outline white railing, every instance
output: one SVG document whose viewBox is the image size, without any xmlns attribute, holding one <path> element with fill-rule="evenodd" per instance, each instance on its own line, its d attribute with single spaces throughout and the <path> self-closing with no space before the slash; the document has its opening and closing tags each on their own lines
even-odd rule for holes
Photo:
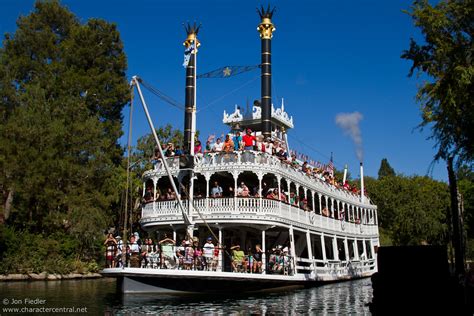
<svg viewBox="0 0 474 316">
<path fill-rule="evenodd" d="M 268 220 L 277 221 L 283 220 L 292 222 L 296 226 L 307 225 L 311 227 L 327 229 L 335 232 L 370 235 L 377 234 L 377 226 L 371 225 L 357 224 L 320 215 L 313 212 L 308 212 L 296 207 L 281 202 L 277 200 L 254 198 L 230 197 L 228 198 L 213 198 L 195 199 L 194 204 L 195 212 L 199 212 L 207 220 L 222 218 L 222 215 L 230 216 L 234 221 L 239 219 L 243 220 L 254 219 L 258 216 L 265 216 Z M 182 215 L 177 203 L 174 199 L 173 201 L 162 201 L 152 202 L 144 205 L 142 209 L 142 221 L 149 223 L 158 222 L 163 224 L 166 220 L 177 221 L 182 220 Z M 184 199 L 183 203 L 186 210 L 188 206 L 188 201 Z M 194 217 L 199 218 L 198 214 L 194 213 Z"/>
<path fill-rule="evenodd" d="M 306 174 L 287 163 L 282 162 L 275 156 L 266 153 L 253 151 L 237 151 L 227 153 L 225 152 L 200 154 L 195 156 L 195 171 L 198 172 L 205 170 L 218 171 L 222 169 L 227 170 L 229 166 L 248 169 L 250 167 L 260 168 L 264 167 L 275 173 L 280 173 L 294 179 L 308 187 L 326 195 L 358 205 L 365 207 L 371 206 L 360 202 L 360 197 L 346 190 L 337 188 L 315 177 Z M 165 172 L 161 162 L 159 161 L 154 165 L 154 169 L 144 173 L 145 178 L 155 175 L 156 173 L 163 174 Z M 179 169 L 179 157 L 168 157 L 167 160 L 170 170 L 176 173 Z"/>
</svg>

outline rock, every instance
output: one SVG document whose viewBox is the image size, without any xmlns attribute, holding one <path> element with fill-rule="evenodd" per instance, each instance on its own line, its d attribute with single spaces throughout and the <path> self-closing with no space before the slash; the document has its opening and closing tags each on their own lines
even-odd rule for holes
<svg viewBox="0 0 474 316">
<path fill-rule="evenodd" d="M 11 274 L 7 275 L 7 280 L 10 281 L 25 280 L 29 279 L 28 275 L 22 274 Z"/>
<path fill-rule="evenodd" d="M 28 276 L 31 280 L 45 280 L 47 278 L 47 274 L 44 272 L 43 272 L 39 274 L 33 273 L 29 273 Z"/>
</svg>

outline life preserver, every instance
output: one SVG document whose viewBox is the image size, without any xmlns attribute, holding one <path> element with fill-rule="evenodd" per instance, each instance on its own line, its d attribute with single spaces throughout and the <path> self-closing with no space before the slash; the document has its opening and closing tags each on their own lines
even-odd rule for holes
<svg viewBox="0 0 474 316">
<path fill-rule="evenodd" d="M 316 216 L 315 212 L 310 212 L 309 219 L 311 224 L 314 224 Z"/>
</svg>

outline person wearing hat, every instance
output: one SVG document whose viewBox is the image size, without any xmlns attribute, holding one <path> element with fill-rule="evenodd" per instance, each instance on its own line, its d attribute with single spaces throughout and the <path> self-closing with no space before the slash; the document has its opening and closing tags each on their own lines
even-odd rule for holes
<svg viewBox="0 0 474 316">
<path fill-rule="evenodd" d="M 245 271 L 247 271 L 247 262 L 245 256 L 245 252 L 240 249 L 240 245 L 234 245 L 236 246 L 231 247 L 233 260 L 232 261 L 232 267 L 234 272 Z"/>
<path fill-rule="evenodd" d="M 214 251 L 215 246 L 214 245 L 212 242 L 212 237 L 208 237 L 203 247 L 203 258 L 204 262 L 203 263 L 204 267 L 206 270 L 210 270 L 212 263 L 212 262 Z"/>
<path fill-rule="evenodd" d="M 256 140 L 256 138 L 252 133 L 251 129 L 247 129 L 246 134 L 247 135 L 244 135 L 242 139 L 244 144 L 244 150 L 253 150 L 254 143 Z"/>
</svg>

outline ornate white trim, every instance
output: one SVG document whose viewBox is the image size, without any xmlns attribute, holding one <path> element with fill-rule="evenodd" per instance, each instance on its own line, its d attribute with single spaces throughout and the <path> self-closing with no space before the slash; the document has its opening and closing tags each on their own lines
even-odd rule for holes
<svg viewBox="0 0 474 316">
<path fill-rule="evenodd" d="M 288 114 L 284 109 L 284 101 L 282 98 L 282 103 L 280 108 L 275 108 L 272 103 L 271 112 L 271 117 L 277 120 L 281 123 L 288 128 L 294 128 L 293 117 Z M 229 124 L 237 122 L 241 122 L 244 121 L 244 117 L 240 111 L 240 108 L 235 104 L 235 109 L 233 113 L 228 113 L 224 110 L 223 121 L 224 124 Z M 262 113 L 261 107 L 257 106 L 253 106 L 252 111 L 251 120 L 261 120 L 261 111 Z"/>
<path fill-rule="evenodd" d="M 240 112 L 240 108 L 236 105 L 235 104 L 235 109 L 234 113 L 228 114 L 224 110 L 223 118 L 223 122 L 226 123 L 230 123 L 239 122 L 243 120 L 243 116 Z"/>
</svg>

